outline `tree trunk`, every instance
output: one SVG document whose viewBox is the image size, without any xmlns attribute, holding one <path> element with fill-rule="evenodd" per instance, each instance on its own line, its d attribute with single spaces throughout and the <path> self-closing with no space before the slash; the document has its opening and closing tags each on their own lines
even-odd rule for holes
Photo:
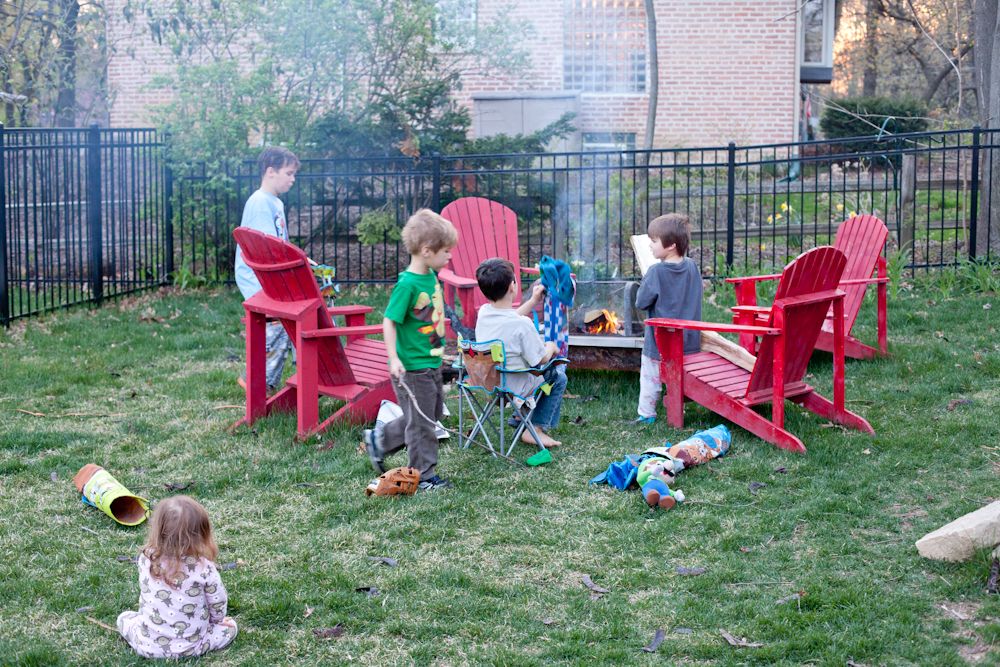
<svg viewBox="0 0 1000 667">
<path fill-rule="evenodd" d="M 54 12 L 62 19 L 59 31 L 59 41 L 57 61 L 58 74 L 58 91 L 55 109 L 55 125 L 63 127 L 74 127 L 76 123 L 76 53 L 77 49 L 79 5 L 78 0 L 52 0 Z"/>
<path fill-rule="evenodd" d="M 863 85 L 862 94 L 866 97 L 876 96 L 878 71 L 878 20 L 880 12 L 880 0 L 866 0 L 865 33 L 865 61 L 863 75 Z"/>
<path fill-rule="evenodd" d="M 645 129 L 644 146 L 646 150 L 652 149 L 654 141 L 656 118 L 658 103 L 659 74 L 658 69 L 658 52 L 655 9 L 653 0 L 645 0 L 645 4 L 647 45 L 649 54 L 649 76 L 648 105 Z"/>
<path fill-rule="evenodd" d="M 980 127 L 993 129 L 993 133 L 984 133 L 982 143 L 988 146 L 1000 144 L 1000 65 L 994 61 L 1000 56 L 1000 16 L 996 0 L 976 0 L 975 11 L 975 58 Z M 976 239 L 977 258 L 1000 260 L 1000 148 L 984 148 L 981 153 L 979 204 Z"/>
</svg>

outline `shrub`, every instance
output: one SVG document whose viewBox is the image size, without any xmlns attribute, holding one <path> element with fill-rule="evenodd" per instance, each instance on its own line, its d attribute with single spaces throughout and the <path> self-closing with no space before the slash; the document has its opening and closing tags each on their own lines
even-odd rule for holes
<svg viewBox="0 0 1000 667">
<path fill-rule="evenodd" d="M 820 124 L 821 130 L 827 139 L 862 137 L 870 137 L 879 134 L 879 128 L 884 127 L 887 132 L 894 134 L 925 131 L 927 127 L 927 108 L 923 103 L 912 99 L 894 99 L 879 97 L 862 97 L 833 100 L 833 105 L 827 106 L 823 113 Z M 870 140 L 847 142 L 839 145 L 839 152 L 877 152 L 885 150 L 885 144 Z"/>
</svg>

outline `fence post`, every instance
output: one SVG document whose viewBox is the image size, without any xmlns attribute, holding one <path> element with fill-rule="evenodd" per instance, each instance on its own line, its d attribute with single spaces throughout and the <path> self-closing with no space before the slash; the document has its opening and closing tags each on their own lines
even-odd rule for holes
<svg viewBox="0 0 1000 667">
<path fill-rule="evenodd" d="M 0 122 L 0 325 L 5 327 L 9 325 L 10 317 L 9 285 L 7 267 L 8 263 L 7 250 L 7 212 L 6 179 L 5 126 Z"/>
<path fill-rule="evenodd" d="M 972 188 L 970 201 L 969 246 L 969 260 L 976 260 L 977 253 L 978 211 L 980 146 L 981 138 L 981 129 L 979 125 L 973 127 L 972 161 L 971 174 Z"/>
<path fill-rule="evenodd" d="M 441 209 L 440 203 L 441 185 L 441 158 L 439 154 L 434 154 L 432 157 L 432 182 L 431 205 L 432 210 L 439 213 Z"/>
<path fill-rule="evenodd" d="M 101 223 L 102 219 L 101 192 L 100 127 L 96 123 L 89 127 L 86 148 L 87 165 L 86 170 L 87 198 L 87 221 L 89 253 L 89 283 L 93 301 L 100 305 L 103 299 L 103 243 Z"/>
<path fill-rule="evenodd" d="M 735 158 L 736 146 L 734 142 L 729 142 L 728 147 L 727 182 L 727 222 L 726 237 L 727 241 L 726 258 L 726 266 L 729 271 L 733 268 L 734 258 L 735 226 Z"/>
<path fill-rule="evenodd" d="M 163 281 L 164 285 L 172 281 L 174 272 L 174 240 L 173 217 L 173 194 L 174 176 L 170 161 L 170 153 L 169 149 L 170 133 L 165 133 L 161 158 L 164 162 L 164 217 L 164 247 L 165 256 L 164 267 L 165 275 Z"/>
</svg>

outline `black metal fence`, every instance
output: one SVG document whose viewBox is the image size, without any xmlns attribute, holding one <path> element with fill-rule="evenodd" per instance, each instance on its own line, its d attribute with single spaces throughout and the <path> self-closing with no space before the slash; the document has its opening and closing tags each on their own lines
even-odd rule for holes
<svg viewBox="0 0 1000 667">
<path fill-rule="evenodd" d="M 379 215 L 398 229 L 412 211 L 424 205 L 437 211 L 459 196 L 484 196 L 504 203 L 518 214 L 522 263 L 534 264 L 544 253 L 576 262 L 577 272 L 596 279 L 637 276 L 637 268 L 628 237 L 645 232 L 648 221 L 665 212 L 680 211 L 690 215 L 694 230 L 692 254 L 706 276 L 779 268 L 805 249 L 831 241 L 839 223 L 853 212 L 872 212 L 885 220 L 892 233 L 886 252 L 900 268 L 913 272 L 954 265 L 969 257 L 996 260 L 999 229 L 989 229 L 989 212 L 999 206 L 991 184 L 1000 165 L 1000 131 L 977 129 L 820 142 L 644 151 L 424 157 L 420 159 L 305 160 L 293 189 L 284 197 L 291 238 L 316 261 L 336 266 L 341 282 L 392 282 L 409 257 L 388 228 L 380 243 L 362 243 L 357 231 Z M 208 189 L 209 175 L 193 171 L 175 183 L 179 215 L 178 268 L 216 280 L 229 279 L 233 251 L 230 230 L 239 224 L 243 200 L 257 187 L 259 176 L 250 162 L 226 177 L 237 185 L 227 190 Z"/>
<path fill-rule="evenodd" d="M 153 129 L 8 129 L 0 128 L 0 322 L 85 302 L 96 302 L 161 284 L 167 279 L 170 236 L 165 223 L 165 194 L 161 145 Z"/>
<path fill-rule="evenodd" d="M 392 282 L 409 257 L 394 236 L 412 210 L 425 206 L 438 211 L 455 198 L 476 195 L 500 201 L 518 213 L 522 263 L 533 264 L 545 253 L 574 262 L 578 275 L 591 279 L 631 278 L 638 274 L 628 237 L 645 232 L 648 220 L 672 210 L 689 214 L 695 232 L 691 253 L 706 276 L 775 270 L 805 249 L 831 241 L 839 223 L 853 212 L 872 212 L 886 221 L 892 233 L 885 253 L 900 273 L 956 265 L 968 258 L 999 260 L 1000 130 L 973 129 L 819 142 L 642 151 L 376 158 L 356 160 L 304 160 L 294 188 L 284 197 L 290 235 L 314 260 L 336 267 L 339 282 Z M 0 130 L 0 318 L 4 323 L 21 316 L 166 283 L 230 281 L 234 251 L 231 230 L 239 225 L 243 203 L 260 182 L 253 162 L 219 174 L 202 165 L 170 171 L 162 156 L 162 143 L 154 130 L 110 130 L 94 128 L 83 130 Z"/>
</svg>

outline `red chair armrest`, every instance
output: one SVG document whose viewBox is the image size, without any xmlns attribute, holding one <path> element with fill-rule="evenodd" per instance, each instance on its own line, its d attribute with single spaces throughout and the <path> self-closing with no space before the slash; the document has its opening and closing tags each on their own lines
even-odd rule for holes
<svg viewBox="0 0 1000 667">
<path fill-rule="evenodd" d="M 354 326 L 334 327 L 303 332 L 302 337 L 308 339 L 312 339 L 345 336 L 352 336 L 379 335 L 383 333 L 383 326 L 379 324 L 377 325 L 368 325 Z"/>
<path fill-rule="evenodd" d="M 780 335 L 780 329 L 765 327 L 707 322 L 685 320 L 669 318 L 651 318 L 644 322 L 651 326 L 672 329 L 683 329 L 705 331 L 713 331 L 731 333 L 748 333 L 758 335 Z"/>
<path fill-rule="evenodd" d="M 362 315 L 370 313 L 373 311 L 373 307 L 362 305 L 346 305 L 344 306 L 335 306 L 327 308 L 328 311 L 331 316 L 348 315 Z"/>
<path fill-rule="evenodd" d="M 849 285 L 874 284 L 888 283 L 890 278 L 864 278 L 862 279 L 853 279 L 841 280 L 838 284 L 842 286 Z"/>
<path fill-rule="evenodd" d="M 724 281 L 731 284 L 737 284 L 745 282 L 753 282 L 753 283 L 779 279 L 782 274 L 768 274 L 768 275 L 728 278 Z"/>
<path fill-rule="evenodd" d="M 451 269 L 443 268 L 438 274 L 438 279 L 452 287 L 463 289 L 468 289 L 479 286 L 477 282 L 474 278 L 468 278 L 455 274 Z"/>
<path fill-rule="evenodd" d="M 742 312 L 746 313 L 763 314 L 768 314 L 771 310 L 771 306 L 735 306 L 731 307 L 731 311 L 738 313 Z"/>
</svg>

